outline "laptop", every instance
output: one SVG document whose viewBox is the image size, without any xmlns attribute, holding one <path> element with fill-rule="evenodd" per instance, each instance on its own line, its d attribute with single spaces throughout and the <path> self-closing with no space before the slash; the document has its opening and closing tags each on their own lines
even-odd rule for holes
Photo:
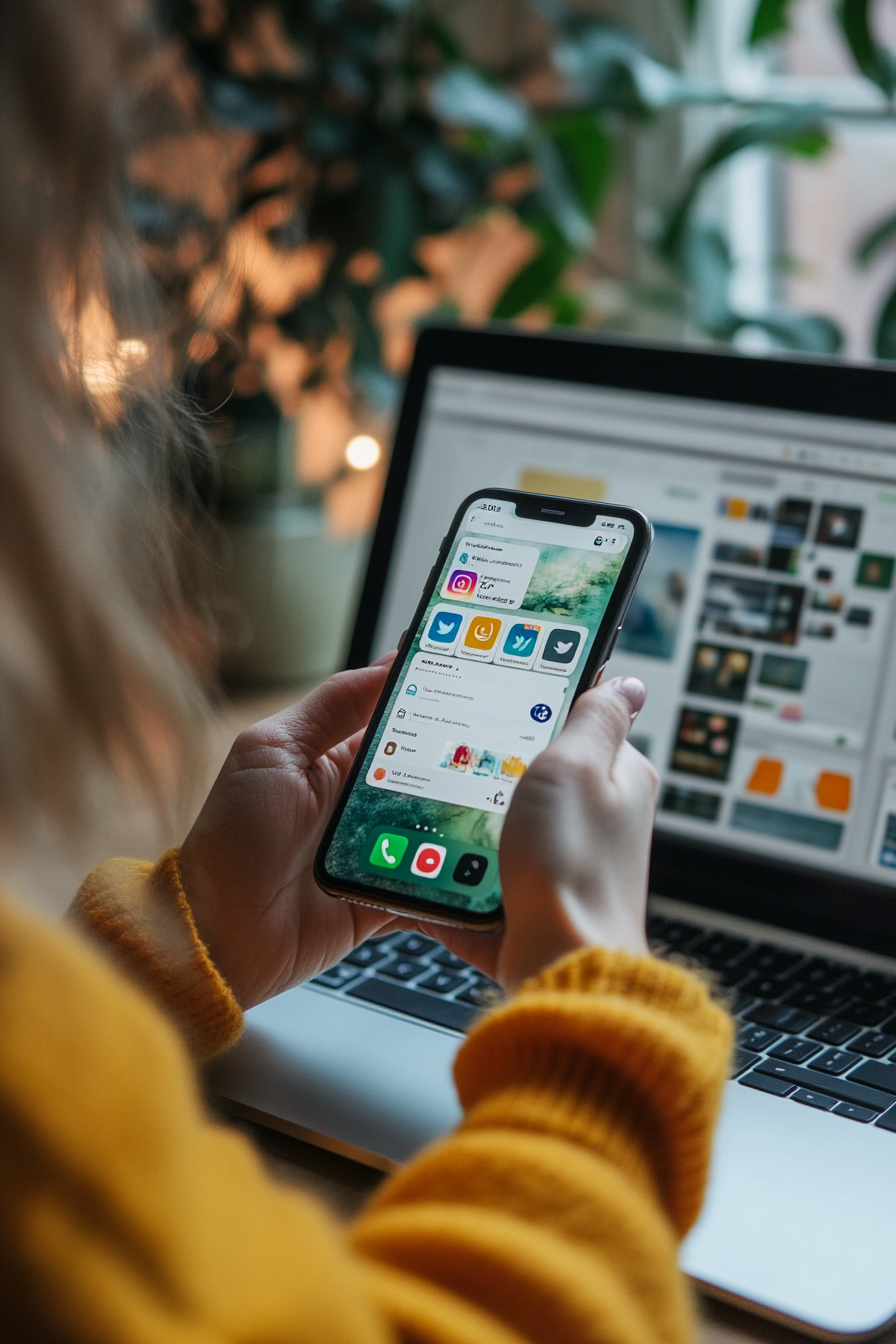
<svg viewBox="0 0 896 1344">
<path fill-rule="evenodd" d="M 499 486 L 635 505 L 651 517 L 657 538 L 608 671 L 641 675 L 651 692 L 631 739 L 654 762 L 662 778 L 652 865 L 649 934 L 659 953 L 684 955 L 714 970 L 738 1019 L 739 1047 L 726 1095 L 705 1208 L 681 1255 L 686 1272 L 709 1293 L 824 1338 L 868 1336 L 896 1318 L 896 647 L 896 375 L 884 369 L 646 345 L 626 340 L 435 327 L 421 333 L 407 388 L 348 660 L 355 667 L 396 646 L 457 503 L 475 489 Z M 331 971 L 248 1012 L 242 1041 L 208 1069 L 209 1089 L 224 1108 L 385 1170 L 394 1168 L 459 1120 L 450 1067 L 464 1032 L 493 998 L 496 987 L 428 937 L 405 933 L 368 941 Z"/>
</svg>

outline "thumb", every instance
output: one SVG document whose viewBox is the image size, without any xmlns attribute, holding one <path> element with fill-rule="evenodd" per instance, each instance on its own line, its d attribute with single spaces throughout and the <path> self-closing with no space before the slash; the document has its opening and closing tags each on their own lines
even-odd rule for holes
<svg viewBox="0 0 896 1344">
<path fill-rule="evenodd" d="M 280 723 L 301 755 L 310 763 L 366 727 L 388 676 L 389 668 L 383 665 L 343 672 L 332 676 L 295 705 L 278 716 Z"/>
<path fill-rule="evenodd" d="M 595 752 L 612 762 L 627 737 L 633 721 L 646 701 L 647 691 L 643 682 L 637 677 L 617 677 L 583 694 L 574 704 L 563 730 L 553 745 L 569 760 L 593 759 Z"/>
</svg>

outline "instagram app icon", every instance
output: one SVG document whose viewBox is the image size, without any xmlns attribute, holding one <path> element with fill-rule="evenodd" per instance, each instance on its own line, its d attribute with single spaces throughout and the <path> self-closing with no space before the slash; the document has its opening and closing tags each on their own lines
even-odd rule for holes
<svg viewBox="0 0 896 1344">
<path fill-rule="evenodd" d="M 461 598 L 471 598 L 477 584 L 478 576 L 475 572 L 462 569 L 458 569 L 453 571 L 447 583 L 446 590 L 448 594 Z"/>
</svg>

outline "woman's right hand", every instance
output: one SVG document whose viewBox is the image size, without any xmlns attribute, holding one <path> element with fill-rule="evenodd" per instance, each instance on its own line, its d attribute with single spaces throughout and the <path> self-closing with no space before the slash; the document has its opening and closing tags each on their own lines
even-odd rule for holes
<svg viewBox="0 0 896 1344">
<path fill-rule="evenodd" d="M 506 924 L 500 935 L 468 933 L 434 926 L 429 930 L 457 953 L 492 975 L 507 992 L 566 953 L 594 945 L 646 954 L 645 922 L 649 857 L 659 777 L 650 762 L 626 740 L 633 719 L 646 701 L 646 688 L 638 678 L 620 676 L 579 697 L 560 735 L 535 759 L 516 788 L 502 833 L 499 860 Z"/>
</svg>

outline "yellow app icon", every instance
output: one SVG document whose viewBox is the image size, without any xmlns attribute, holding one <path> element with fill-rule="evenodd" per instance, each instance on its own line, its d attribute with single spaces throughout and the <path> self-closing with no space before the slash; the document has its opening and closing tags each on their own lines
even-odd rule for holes
<svg viewBox="0 0 896 1344">
<path fill-rule="evenodd" d="M 495 644 L 501 625 L 500 619 L 484 616 L 474 616 L 470 623 L 463 643 L 467 648 L 484 651 L 492 649 Z"/>
</svg>

